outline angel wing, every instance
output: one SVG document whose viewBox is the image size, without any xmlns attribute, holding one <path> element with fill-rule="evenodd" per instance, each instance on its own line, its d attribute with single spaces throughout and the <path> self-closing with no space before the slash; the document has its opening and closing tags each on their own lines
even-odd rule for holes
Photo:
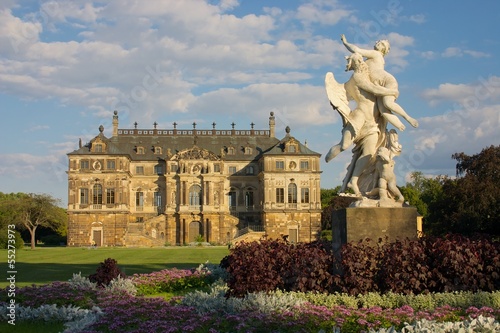
<svg viewBox="0 0 500 333">
<path fill-rule="evenodd" d="M 332 72 L 328 72 L 325 77 L 325 86 L 328 98 L 333 108 L 337 110 L 341 116 L 344 126 L 348 121 L 351 110 L 350 109 L 346 91 L 344 85 L 337 82 Z"/>
</svg>

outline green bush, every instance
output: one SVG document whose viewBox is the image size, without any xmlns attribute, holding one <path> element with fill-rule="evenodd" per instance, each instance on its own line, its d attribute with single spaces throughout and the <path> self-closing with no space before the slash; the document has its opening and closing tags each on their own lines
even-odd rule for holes
<svg viewBox="0 0 500 333">
<path fill-rule="evenodd" d="M 12 234 L 12 231 L 10 231 L 10 234 L 15 236 L 13 237 L 15 238 L 10 238 L 11 242 L 9 243 L 9 232 L 7 228 L 4 228 L 0 230 L 0 248 L 3 249 L 8 249 L 9 245 L 13 245 L 16 249 L 21 249 L 24 245 L 24 241 L 21 236 L 20 234 L 17 230 Z M 12 247 L 9 248 L 12 249 Z"/>
</svg>

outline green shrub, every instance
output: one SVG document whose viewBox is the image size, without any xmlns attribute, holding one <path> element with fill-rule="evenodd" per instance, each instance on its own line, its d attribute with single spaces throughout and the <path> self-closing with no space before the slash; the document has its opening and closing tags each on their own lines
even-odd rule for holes
<svg viewBox="0 0 500 333">
<path fill-rule="evenodd" d="M 8 249 L 9 245 L 13 246 L 17 249 L 23 248 L 24 244 L 24 240 L 22 238 L 20 234 L 17 230 L 12 234 L 12 230 L 8 231 L 7 227 L 2 229 L 0 231 L 0 248 L 3 249 Z M 12 235 L 14 235 L 14 238 L 10 238 L 11 242 L 9 244 L 9 231 L 11 236 Z M 12 247 L 9 248 L 12 249 Z"/>
</svg>

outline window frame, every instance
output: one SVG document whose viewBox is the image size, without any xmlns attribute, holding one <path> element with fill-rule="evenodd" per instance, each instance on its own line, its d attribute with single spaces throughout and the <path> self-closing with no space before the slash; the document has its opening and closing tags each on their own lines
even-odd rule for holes
<svg viewBox="0 0 500 333">
<path fill-rule="evenodd" d="M 106 169 L 109 170 L 116 170 L 116 161 L 114 160 L 106 160 Z"/>
<path fill-rule="evenodd" d="M 283 204 L 285 203 L 285 189 L 282 187 L 276 188 L 276 192 L 275 190 L 276 196 L 276 203 Z"/>
<path fill-rule="evenodd" d="M 290 204 L 296 204 L 297 202 L 297 186 L 295 183 L 291 183 L 288 185 L 287 198 L 287 202 Z"/>
<path fill-rule="evenodd" d="M 308 187 L 302 187 L 301 190 L 301 203 L 307 204 L 310 203 L 310 192 Z"/>
<path fill-rule="evenodd" d="M 116 195 L 115 188 L 107 188 L 106 191 L 106 204 L 110 205 L 111 204 L 115 204 L 116 202 Z"/>
<path fill-rule="evenodd" d="M 100 184 L 94 184 L 92 190 L 92 204 L 95 205 L 102 205 L 103 201 L 103 186 Z"/>
<path fill-rule="evenodd" d="M 89 189 L 87 188 L 80 188 L 80 201 L 79 201 L 81 205 L 88 205 L 89 203 Z M 85 200 L 82 200 L 83 199 Z"/>
</svg>

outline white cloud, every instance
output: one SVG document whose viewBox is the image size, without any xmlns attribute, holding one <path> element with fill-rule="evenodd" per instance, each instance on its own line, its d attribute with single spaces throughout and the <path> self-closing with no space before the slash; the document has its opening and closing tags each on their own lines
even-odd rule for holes
<svg viewBox="0 0 500 333">
<path fill-rule="evenodd" d="M 447 101 L 456 103 L 463 107 L 470 108 L 476 108 L 488 102 L 500 100 L 500 77 L 492 76 L 487 79 L 480 78 L 478 82 L 467 84 L 460 84 L 444 83 L 439 85 L 437 89 L 427 89 L 423 91 L 422 96 L 430 105 L 434 106 L 441 102 Z"/>
<path fill-rule="evenodd" d="M 11 56 L 22 54 L 27 46 L 28 47 L 32 44 L 38 42 L 39 36 L 43 29 L 41 23 L 36 21 L 33 22 L 29 21 L 24 21 L 19 18 L 12 15 L 10 9 L 0 9 L 0 54 Z"/>
<path fill-rule="evenodd" d="M 307 25 L 317 23 L 324 25 L 336 25 L 340 21 L 347 18 L 351 15 L 352 11 L 345 9 L 336 1 L 311 1 L 313 2 L 306 3 L 302 5 L 297 8 L 296 17 L 297 19 L 301 20 L 303 24 Z"/>
<path fill-rule="evenodd" d="M 474 58 L 486 58 L 491 57 L 491 55 L 487 53 L 484 52 L 465 49 L 463 49 L 456 47 L 448 47 L 441 55 L 446 58 L 455 57 L 461 57 L 465 55 L 468 55 Z"/>
<path fill-rule="evenodd" d="M 436 53 L 433 51 L 424 51 L 420 53 L 423 58 L 428 59 L 434 59 L 436 57 Z"/>
<path fill-rule="evenodd" d="M 463 55 L 462 51 L 463 50 L 457 47 L 447 47 L 442 54 L 443 57 L 459 57 Z"/>
<path fill-rule="evenodd" d="M 488 53 L 478 51 L 468 50 L 464 50 L 464 53 L 469 55 L 475 58 L 487 58 L 492 56 Z"/>
<path fill-rule="evenodd" d="M 426 22 L 426 18 L 425 15 L 421 14 L 414 14 L 416 15 L 411 15 L 409 18 L 409 20 L 418 24 L 422 24 Z"/>
</svg>

